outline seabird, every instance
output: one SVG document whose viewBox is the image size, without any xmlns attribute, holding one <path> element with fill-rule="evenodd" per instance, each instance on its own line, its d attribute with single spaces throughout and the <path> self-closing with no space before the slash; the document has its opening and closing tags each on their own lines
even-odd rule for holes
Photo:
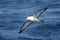
<svg viewBox="0 0 60 40">
<path fill-rule="evenodd" d="M 41 9 L 36 12 L 37 13 L 32 16 L 28 16 L 26 17 L 27 21 L 23 24 L 19 31 L 19 34 L 23 32 L 32 22 L 43 22 L 43 20 L 37 18 L 42 14 L 42 13 L 48 9 L 49 8 L 43 8 Z"/>
</svg>

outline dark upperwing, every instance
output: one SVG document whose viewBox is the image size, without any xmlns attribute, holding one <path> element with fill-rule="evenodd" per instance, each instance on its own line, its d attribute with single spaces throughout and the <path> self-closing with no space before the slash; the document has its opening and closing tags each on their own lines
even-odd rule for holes
<svg viewBox="0 0 60 40">
<path fill-rule="evenodd" d="M 44 8 L 39 10 L 35 13 L 37 14 L 34 14 L 35 17 L 39 17 L 42 13 L 48 9 L 49 8 Z"/>
<path fill-rule="evenodd" d="M 27 20 L 22 26 L 19 31 L 19 34 L 23 32 L 32 22 L 33 21 Z"/>
</svg>

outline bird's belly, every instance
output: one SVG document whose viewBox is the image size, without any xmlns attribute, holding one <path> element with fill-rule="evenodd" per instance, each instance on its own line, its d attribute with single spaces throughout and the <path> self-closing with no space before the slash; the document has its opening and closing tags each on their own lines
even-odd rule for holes
<svg viewBox="0 0 60 40">
<path fill-rule="evenodd" d="M 25 19 L 33 21 L 38 21 L 38 19 L 34 17 L 29 17 Z"/>
</svg>

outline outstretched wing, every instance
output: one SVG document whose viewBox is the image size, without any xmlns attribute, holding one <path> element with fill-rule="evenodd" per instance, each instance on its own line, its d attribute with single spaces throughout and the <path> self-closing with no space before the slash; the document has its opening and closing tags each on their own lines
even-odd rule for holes
<svg viewBox="0 0 60 40">
<path fill-rule="evenodd" d="M 38 10 L 34 16 L 37 17 L 39 17 L 43 12 L 47 10 L 47 8 L 43 8 L 43 9 Z"/>
<path fill-rule="evenodd" d="M 33 22 L 29 20 L 25 22 L 21 28 L 20 27 L 19 33 L 21 33 Z"/>
</svg>

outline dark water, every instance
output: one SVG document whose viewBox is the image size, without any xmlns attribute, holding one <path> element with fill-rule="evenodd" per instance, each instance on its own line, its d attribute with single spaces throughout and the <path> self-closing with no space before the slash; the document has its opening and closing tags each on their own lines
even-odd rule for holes
<svg viewBox="0 0 60 40">
<path fill-rule="evenodd" d="M 0 0 L 0 40 L 60 40 L 60 0 Z M 20 28 L 25 21 L 26 20 L 25 17 L 29 15 L 33 15 L 36 11 L 42 8 L 45 8 L 43 7 L 48 7 L 48 10 L 44 12 L 45 13 L 40 16 L 42 17 L 38 17 L 44 20 L 46 22 L 40 23 L 32 23 L 22 34 L 18 34 L 18 32 Z"/>
</svg>

